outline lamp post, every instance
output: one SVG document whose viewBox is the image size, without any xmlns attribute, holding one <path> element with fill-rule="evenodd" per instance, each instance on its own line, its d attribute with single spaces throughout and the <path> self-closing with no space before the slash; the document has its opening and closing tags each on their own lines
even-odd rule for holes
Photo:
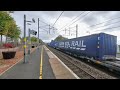
<svg viewBox="0 0 120 90">
<path fill-rule="evenodd" d="M 76 26 L 76 39 L 78 36 L 78 23 Z"/>
<path fill-rule="evenodd" d="M 24 13 L 24 63 L 26 63 L 26 15 Z"/>
<path fill-rule="evenodd" d="M 35 20 L 33 18 L 32 21 L 27 21 L 26 19 L 26 15 L 24 13 L 24 63 L 26 63 L 26 46 L 27 48 L 26 43 L 26 22 L 35 23 Z M 30 52 L 30 50 L 27 51 Z"/>
</svg>

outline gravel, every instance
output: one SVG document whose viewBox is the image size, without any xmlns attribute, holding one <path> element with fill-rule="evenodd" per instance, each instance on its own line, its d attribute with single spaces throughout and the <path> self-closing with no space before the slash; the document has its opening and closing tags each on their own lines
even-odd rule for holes
<svg viewBox="0 0 120 90">
<path fill-rule="evenodd" d="M 53 49 L 49 47 L 47 47 L 51 49 L 50 50 L 54 52 L 59 58 L 60 56 L 64 58 L 60 60 L 62 60 L 65 64 L 66 63 L 65 59 L 73 63 L 78 67 L 86 72 L 92 76 L 96 79 L 117 79 L 117 78 L 110 75 L 104 72 L 97 69 L 96 68 L 89 65 L 77 59 L 72 57 L 57 50 Z M 79 78 L 88 79 L 92 79 L 89 77 L 85 77 L 87 76 L 83 74 L 82 76 L 82 72 L 81 75 L 78 74 L 80 74 L 81 73 L 77 73 L 74 71 L 72 72 L 75 72 L 79 76 L 81 77 Z M 69 68 L 71 68 L 70 66 Z M 73 70 L 75 70 L 74 68 Z M 69 64 L 68 65 L 69 67 Z"/>
</svg>

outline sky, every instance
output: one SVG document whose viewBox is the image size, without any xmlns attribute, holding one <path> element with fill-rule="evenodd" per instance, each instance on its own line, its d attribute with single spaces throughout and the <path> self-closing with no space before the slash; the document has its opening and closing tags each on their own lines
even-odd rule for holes
<svg viewBox="0 0 120 90">
<path fill-rule="evenodd" d="M 23 37 L 23 33 L 24 27 L 23 18 L 24 14 L 26 15 L 26 19 L 29 21 L 31 21 L 33 17 L 35 19 L 35 23 L 31 23 L 31 25 L 26 25 L 26 29 L 27 35 L 28 37 L 28 30 L 29 28 L 33 30 L 38 31 L 38 18 L 40 19 L 39 24 L 40 24 L 39 26 L 43 28 L 40 30 L 39 38 L 43 40 L 45 42 L 49 42 L 54 39 L 59 35 L 63 35 L 64 37 L 71 38 L 75 38 L 76 36 L 76 25 L 78 25 L 78 37 L 84 36 L 88 35 L 102 32 L 113 35 L 117 36 L 117 44 L 120 44 L 120 24 L 120 11 L 63 11 L 65 12 L 61 11 L 16 11 L 13 13 L 11 13 L 11 15 L 14 19 L 15 20 L 17 25 L 21 28 L 22 34 L 21 32 L 21 37 Z M 54 23 L 54 28 L 56 28 L 56 30 L 50 29 L 50 34 L 47 34 L 47 31 L 49 31 L 49 25 L 52 26 L 53 26 Z M 102 23 L 102 24 L 97 25 L 93 27 L 89 27 L 96 24 L 99 24 L 97 23 Z M 55 23 L 56 19 L 58 21 Z M 65 31 L 65 27 L 66 29 L 66 34 Z M 59 19 L 58 20 L 59 15 L 60 17 Z M 61 17 L 60 15 L 62 13 Z M 46 22 L 48 24 L 45 24 Z M 37 34 L 36 37 L 38 36 Z M 44 21 L 45 23 L 43 23 Z M 103 23 L 101 22 L 105 22 Z M 43 29 L 44 27 L 44 31 Z M 70 33 L 69 31 L 70 29 Z"/>
</svg>

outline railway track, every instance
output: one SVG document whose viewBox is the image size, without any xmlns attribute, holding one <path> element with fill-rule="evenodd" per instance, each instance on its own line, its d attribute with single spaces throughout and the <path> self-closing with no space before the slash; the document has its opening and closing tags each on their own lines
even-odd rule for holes
<svg viewBox="0 0 120 90">
<path fill-rule="evenodd" d="M 93 67 L 88 65 L 85 63 L 81 62 L 81 61 L 76 59 L 76 58 L 70 56 L 62 52 L 57 50 L 50 47 L 48 47 L 49 49 L 61 59 L 73 72 L 77 74 L 76 75 L 82 79 L 118 79 L 115 77 L 111 76 L 106 73 L 99 70 Z"/>
<path fill-rule="evenodd" d="M 81 78 L 86 79 L 95 79 L 95 77 L 90 74 L 83 69 L 81 67 L 74 63 L 62 56 L 60 56 L 64 59 L 62 61 L 73 71 Z"/>
</svg>

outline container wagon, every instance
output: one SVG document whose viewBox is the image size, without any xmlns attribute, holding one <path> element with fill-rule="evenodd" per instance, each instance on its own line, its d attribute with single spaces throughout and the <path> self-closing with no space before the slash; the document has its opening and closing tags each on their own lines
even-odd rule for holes
<svg viewBox="0 0 120 90">
<path fill-rule="evenodd" d="M 57 49 L 59 43 L 57 42 L 59 41 L 52 41 L 48 44 L 50 47 L 54 47 L 53 48 Z"/>
<path fill-rule="evenodd" d="M 58 41 L 60 42 L 56 41 L 53 41 L 50 43 L 51 47 L 58 48 L 63 51 L 68 52 L 71 54 L 76 54 L 74 55 L 80 56 L 86 58 L 90 58 L 90 59 L 92 58 L 96 60 L 103 61 L 110 59 L 116 59 L 117 45 L 117 37 L 115 36 L 103 33 L 98 33 L 100 34 L 94 34 L 87 36 L 80 37 L 66 40 Z"/>
</svg>

